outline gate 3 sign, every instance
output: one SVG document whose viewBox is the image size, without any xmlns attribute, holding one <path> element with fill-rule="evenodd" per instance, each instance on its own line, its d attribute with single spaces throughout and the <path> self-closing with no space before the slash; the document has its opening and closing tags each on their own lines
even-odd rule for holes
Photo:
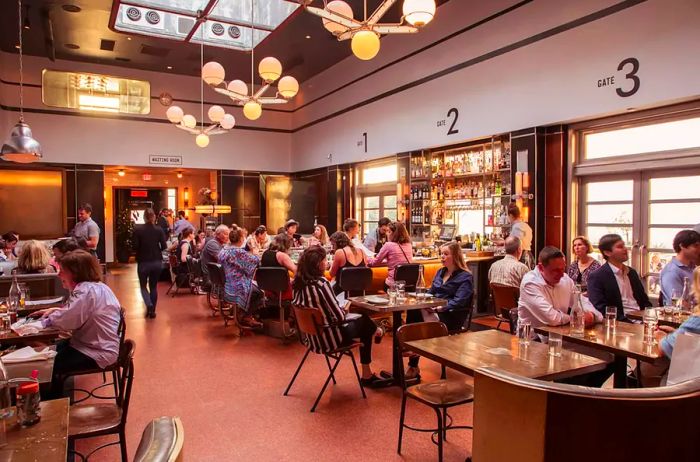
<svg viewBox="0 0 700 462">
<path fill-rule="evenodd" d="M 166 155 L 149 155 L 149 165 L 175 166 L 182 165 L 182 156 Z"/>
</svg>

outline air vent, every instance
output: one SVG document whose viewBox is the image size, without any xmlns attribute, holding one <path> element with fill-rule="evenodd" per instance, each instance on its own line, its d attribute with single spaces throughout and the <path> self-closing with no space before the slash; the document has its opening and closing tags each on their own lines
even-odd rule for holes
<svg viewBox="0 0 700 462">
<path fill-rule="evenodd" d="M 195 20 L 191 18 L 183 17 L 178 17 L 177 26 L 177 30 L 178 34 L 188 35 L 195 24 Z"/>
<path fill-rule="evenodd" d="M 115 42 L 116 41 L 112 40 L 101 39 L 100 49 L 106 51 L 113 51 L 115 46 Z"/>
<path fill-rule="evenodd" d="M 130 58 L 118 57 L 116 57 L 115 60 L 123 62 L 130 62 L 131 60 Z"/>
<path fill-rule="evenodd" d="M 169 54 L 169 50 L 165 48 L 160 47 L 156 47 L 148 45 L 142 45 L 140 52 L 146 55 L 160 57 L 165 57 Z"/>
</svg>

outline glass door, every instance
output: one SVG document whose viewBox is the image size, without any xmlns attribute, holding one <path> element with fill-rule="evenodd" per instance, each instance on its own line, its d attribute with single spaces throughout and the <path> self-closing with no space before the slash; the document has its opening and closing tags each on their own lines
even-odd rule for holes
<svg viewBox="0 0 700 462">
<path fill-rule="evenodd" d="M 597 243 L 602 235 L 613 233 L 621 235 L 631 250 L 629 264 L 639 273 L 650 295 L 659 296 L 659 273 L 675 254 L 672 244 L 674 236 L 682 229 L 690 229 L 700 222 L 700 169 L 682 172 L 665 171 L 589 177 L 582 179 L 579 233 L 589 238 L 595 249 L 594 256 L 604 262 L 597 248 Z"/>
</svg>

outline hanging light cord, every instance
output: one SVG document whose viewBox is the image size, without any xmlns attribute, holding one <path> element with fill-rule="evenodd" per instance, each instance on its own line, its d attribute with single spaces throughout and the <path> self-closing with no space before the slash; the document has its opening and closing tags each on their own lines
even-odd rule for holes
<svg viewBox="0 0 700 462">
<path fill-rule="evenodd" d="M 255 1 L 253 0 L 251 2 L 251 96 L 255 94 L 254 83 L 254 34 L 255 32 L 254 17 Z"/>
<path fill-rule="evenodd" d="M 21 0 L 18 0 L 18 8 L 19 42 L 19 62 L 20 84 L 20 122 L 23 122 L 23 57 L 22 26 L 22 4 Z"/>
<path fill-rule="evenodd" d="M 200 118 L 202 126 L 204 128 L 203 107 L 203 86 L 204 80 L 200 78 Z M 202 30 L 202 42 L 200 44 L 200 69 L 202 69 L 204 65 L 203 62 L 203 55 L 204 45 L 203 41 L 204 39 Z M 202 28 L 200 26 L 200 31 Z"/>
</svg>

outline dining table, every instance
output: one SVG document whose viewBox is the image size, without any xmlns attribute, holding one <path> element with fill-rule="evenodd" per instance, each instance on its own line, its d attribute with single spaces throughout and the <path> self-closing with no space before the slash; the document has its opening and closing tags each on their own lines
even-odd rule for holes
<svg viewBox="0 0 700 462">
<path fill-rule="evenodd" d="M 40 402 L 41 420 L 37 423 L 28 427 L 23 427 L 18 424 L 16 414 L 6 420 L 6 436 L 7 444 L 0 448 L 0 461 L 25 462 L 66 462 L 68 450 L 68 435 L 69 413 L 70 406 L 68 397 L 54 400 Z"/>
<path fill-rule="evenodd" d="M 400 345 L 396 334 L 399 327 L 403 324 L 402 313 L 411 310 L 431 308 L 438 308 L 447 305 L 447 300 L 431 296 L 419 299 L 415 296 L 409 295 L 404 299 L 393 304 L 389 303 L 388 296 L 373 295 L 375 296 L 366 296 L 350 297 L 351 306 L 351 310 L 357 308 L 377 313 L 392 313 L 392 336 L 393 340 L 392 349 L 392 372 L 384 371 L 379 372 L 383 380 L 376 385 L 379 386 L 401 386 L 399 371 L 403 366 L 403 360 Z"/>
<path fill-rule="evenodd" d="M 551 333 L 559 333 L 565 341 L 602 351 L 610 353 L 614 356 L 614 388 L 627 388 L 627 362 L 628 358 L 652 364 L 658 364 L 663 361 L 663 354 L 660 348 L 659 344 L 665 333 L 656 331 L 653 342 L 647 342 L 644 338 L 644 325 L 625 322 L 616 322 L 614 328 L 605 326 L 605 324 L 597 324 L 584 330 L 583 335 L 572 332 L 569 325 L 561 326 L 541 326 L 533 328 L 536 333 L 547 336 Z"/>
<path fill-rule="evenodd" d="M 62 331 L 54 328 L 47 328 L 35 333 L 20 336 L 16 332 L 12 331 L 0 335 L 0 346 L 4 347 L 12 345 L 20 345 L 32 343 L 42 343 L 49 344 L 54 342 L 62 335 Z"/>
<path fill-rule="evenodd" d="M 691 316 L 690 311 L 681 311 L 680 316 L 673 316 L 673 314 L 667 313 L 664 312 L 663 308 L 657 308 L 658 324 L 667 326 L 677 328 Z M 639 321 L 643 321 L 644 310 L 633 310 L 625 313 L 626 317 L 632 320 Z"/>
<path fill-rule="evenodd" d="M 529 378 L 554 381 L 564 379 L 604 369 L 607 364 L 604 360 L 562 348 L 561 356 L 550 356 L 548 345 L 540 342 L 531 341 L 527 344 L 521 344 L 517 337 L 498 330 L 490 329 L 486 330 L 405 342 L 404 347 L 418 354 L 464 374 L 473 375 L 474 371 L 482 367 L 494 367 Z"/>
</svg>

